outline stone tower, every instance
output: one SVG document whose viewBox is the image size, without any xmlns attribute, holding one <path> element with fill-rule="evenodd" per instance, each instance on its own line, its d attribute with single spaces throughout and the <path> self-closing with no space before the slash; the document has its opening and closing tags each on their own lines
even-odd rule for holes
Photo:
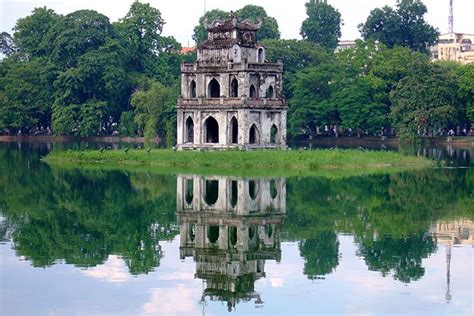
<svg viewBox="0 0 474 316">
<path fill-rule="evenodd" d="M 181 68 L 181 93 L 177 107 L 177 148 L 181 150 L 201 148 L 217 149 L 226 148 L 287 148 L 286 141 L 287 108 L 282 93 L 282 79 L 283 63 L 265 63 L 265 48 L 256 42 L 256 31 L 261 27 L 261 23 L 255 24 L 247 20 L 240 22 L 232 13 L 226 21 L 216 20 L 210 24 L 205 20 L 205 27 L 208 32 L 208 39 L 198 46 L 196 63 L 182 63 Z"/>
</svg>

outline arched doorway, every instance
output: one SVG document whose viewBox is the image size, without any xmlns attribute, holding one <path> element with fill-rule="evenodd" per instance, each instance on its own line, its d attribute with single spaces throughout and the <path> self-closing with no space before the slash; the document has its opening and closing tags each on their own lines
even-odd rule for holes
<svg viewBox="0 0 474 316">
<path fill-rule="evenodd" d="M 220 86 L 219 82 L 215 79 L 214 78 L 209 82 L 208 89 L 208 97 L 213 98 L 219 98 L 220 96 Z"/>
<path fill-rule="evenodd" d="M 211 115 L 205 122 L 204 126 L 205 132 L 204 134 L 206 143 L 219 143 L 219 126 L 217 121 Z"/>
<path fill-rule="evenodd" d="M 250 129 L 249 136 L 249 143 L 252 144 L 259 144 L 260 140 L 260 137 L 259 132 L 255 124 L 253 124 Z"/>
<path fill-rule="evenodd" d="M 249 97 L 252 98 L 257 98 L 257 93 L 256 89 L 254 85 L 251 85 L 250 88 L 249 93 Z"/>
<path fill-rule="evenodd" d="M 185 142 L 190 143 L 194 143 L 194 125 L 193 121 L 191 117 L 188 117 L 186 121 L 186 127 Z"/>
<path fill-rule="evenodd" d="M 238 123 L 236 118 L 234 116 L 231 120 L 230 124 L 231 130 L 231 143 L 233 144 L 237 144 L 238 142 Z"/>
<path fill-rule="evenodd" d="M 271 84 L 267 90 L 266 94 L 266 98 L 274 98 L 274 89 L 272 85 Z"/>
<path fill-rule="evenodd" d="M 236 78 L 233 78 L 231 82 L 231 90 L 230 97 L 237 98 L 238 96 L 238 82 Z"/>
<path fill-rule="evenodd" d="M 192 98 L 196 98 L 196 84 L 194 80 L 192 80 L 190 84 L 189 91 L 189 97 Z"/>
<path fill-rule="evenodd" d="M 278 130 L 275 124 L 273 124 L 270 130 L 270 143 L 275 144 L 277 143 L 277 138 L 278 140 L 277 134 L 278 136 Z"/>
</svg>

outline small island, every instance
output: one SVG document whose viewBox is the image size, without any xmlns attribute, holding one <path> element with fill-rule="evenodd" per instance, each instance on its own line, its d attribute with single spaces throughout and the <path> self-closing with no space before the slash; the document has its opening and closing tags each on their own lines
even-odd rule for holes
<svg viewBox="0 0 474 316">
<path fill-rule="evenodd" d="M 362 175 L 399 172 L 434 167 L 436 163 L 423 157 L 407 156 L 397 152 L 378 151 L 326 149 L 310 150 L 263 150 L 241 151 L 234 150 L 218 151 L 175 151 L 168 149 L 156 149 L 152 150 L 136 149 L 114 150 L 54 151 L 42 159 L 47 163 L 57 167 L 95 169 L 141 171 L 152 172 L 164 174 L 189 174 L 241 176 L 320 176 L 334 178 Z"/>
</svg>

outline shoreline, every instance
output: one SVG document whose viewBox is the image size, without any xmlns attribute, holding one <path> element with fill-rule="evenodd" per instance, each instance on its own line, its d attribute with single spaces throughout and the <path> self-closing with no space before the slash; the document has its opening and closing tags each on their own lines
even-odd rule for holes
<svg viewBox="0 0 474 316">
<path fill-rule="evenodd" d="M 145 137 L 114 136 L 94 136 L 88 137 L 68 136 L 46 135 L 17 135 L 13 136 L 7 135 L 0 135 L 0 142 L 53 142 L 57 143 L 78 142 L 116 143 L 145 143 Z M 387 138 L 383 140 L 379 137 L 364 137 L 360 138 L 354 137 L 341 137 L 337 138 L 331 137 L 316 137 L 311 142 L 308 140 L 298 140 L 290 141 L 289 144 L 316 145 L 314 146 L 322 145 L 335 146 L 340 145 L 342 146 L 371 144 L 376 145 L 382 144 L 397 147 L 404 144 L 410 144 L 410 141 L 401 141 L 397 138 Z M 421 138 L 420 141 L 431 145 L 449 145 L 457 147 L 474 147 L 474 136 L 455 136 L 451 141 L 447 141 L 447 137 L 432 137 Z M 149 141 L 157 145 L 162 143 L 161 138 L 156 138 Z"/>
</svg>

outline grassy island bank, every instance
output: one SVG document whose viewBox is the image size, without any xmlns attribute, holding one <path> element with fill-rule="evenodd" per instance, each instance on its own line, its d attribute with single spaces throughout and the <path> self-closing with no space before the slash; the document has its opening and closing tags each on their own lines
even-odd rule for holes
<svg viewBox="0 0 474 316">
<path fill-rule="evenodd" d="M 54 151 L 42 159 L 50 165 L 66 168 L 105 169 L 111 170 L 115 169 L 164 173 L 173 173 L 205 174 L 238 176 L 322 176 L 334 178 L 357 175 L 396 172 L 433 167 L 435 162 L 421 157 L 407 156 L 394 152 L 368 151 L 352 150 L 268 151 L 176 151 L 160 149 L 148 152 L 144 150 L 118 150 Z"/>
</svg>

